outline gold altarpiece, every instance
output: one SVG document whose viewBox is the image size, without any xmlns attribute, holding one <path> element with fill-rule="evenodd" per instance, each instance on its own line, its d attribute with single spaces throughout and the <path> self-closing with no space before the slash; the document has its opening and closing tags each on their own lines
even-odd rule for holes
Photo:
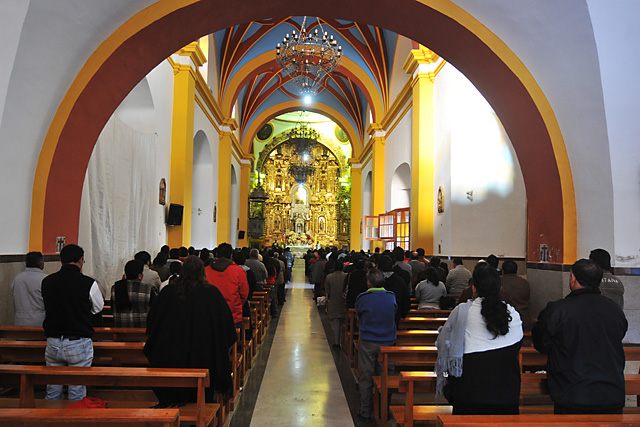
<svg viewBox="0 0 640 427">
<path fill-rule="evenodd" d="M 339 180 L 341 173 L 338 161 L 331 150 L 316 142 L 311 143 L 303 150 L 290 140 L 277 146 L 268 156 L 262 167 L 262 173 L 266 175 L 264 185 L 269 197 L 265 205 L 265 245 L 276 243 L 288 246 L 310 246 L 317 244 L 324 246 L 333 245 L 340 246 L 348 243 L 348 220 L 343 209 L 345 204 L 341 195 L 344 191 Z"/>
</svg>

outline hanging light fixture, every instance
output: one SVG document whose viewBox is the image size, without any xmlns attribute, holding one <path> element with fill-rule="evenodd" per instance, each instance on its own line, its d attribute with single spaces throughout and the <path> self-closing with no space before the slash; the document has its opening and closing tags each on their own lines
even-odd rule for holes
<svg viewBox="0 0 640 427">
<path fill-rule="evenodd" d="M 319 32 L 317 28 L 312 32 L 307 32 L 305 15 L 299 34 L 294 30 L 291 35 L 287 34 L 283 39 L 282 44 L 278 43 L 276 47 L 276 63 L 282 67 L 283 75 L 292 77 L 293 82 L 299 89 L 300 95 L 315 96 L 323 85 L 327 76 L 334 72 L 340 64 L 342 49 L 332 35 L 324 32 L 318 18 Z"/>
</svg>

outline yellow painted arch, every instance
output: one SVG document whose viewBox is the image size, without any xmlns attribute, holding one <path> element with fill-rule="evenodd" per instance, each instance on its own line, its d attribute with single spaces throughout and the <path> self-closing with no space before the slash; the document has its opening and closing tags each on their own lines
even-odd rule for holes
<svg viewBox="0 0 640 427">
<path fill-rule="evenodd" d="M 41 150 L 34 178 L 29 250 L 38 250 L 43 248 L 44 213 L 47 194 L 48 179 L 60 136 L 71 114 L 72 108 L 89 83 L 119 47 L 151 24 L 182 8 L 199 3 L 212 5 L 216 2 L 205 0 L 160 0 L 135 15 L 116 30 L 94 51 L 75 77 L 73 82 L 60 103 L 48 130 Z M 527 68 L 507 45 L 475 18 L 458 6 L 448 0 L 414 0 L 415 2 L 433 9 L 463 26 L 481 40 L 507 66 L 526 89 L 540 114 L 549 134 L 560 178 L 563 208 L 563 262 L 570 263 L 577 257 L 577 218 L 574 188 L 570 164 L 563 138 L 555 115 L 547 98 Z M 256 118 L 253 125 L 247 130 L 246 135 L 254 134 L 256 125 L 264 120 Z M 344 127 L 351 139 L 356 133 L 348 126 Z M 68 197 L 80 197 L 77 193 Z M 358 154 L 354 146 L 354 156 Z M 281 105 L 280 110 L 287 108 Z"/>
</svg>

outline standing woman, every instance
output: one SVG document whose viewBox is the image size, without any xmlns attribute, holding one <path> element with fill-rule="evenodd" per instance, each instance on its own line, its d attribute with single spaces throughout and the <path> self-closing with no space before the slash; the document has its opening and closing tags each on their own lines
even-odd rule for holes
<svg viewBox="0 0 640 427">
<path fill-rule="evenodd" d="M 515 309 L 500 299 L 500 280 L 497 270 L 486 263 L 479 263 L 475 268 L 473 274 L 473 287 L 474 299 L 459 305 L 453 310 L 437 339 L 438 357 L 436 364 L 436 372 L 438 379 L 437 398 L 443 394 L 453 406 L 453 414 L 459 415 L 472 414 L 519 414 L 520 370 L 518 355 L 523 339 L 522 323 L 519 314 Z M 444 373 L 448 373 L 448 378 L 444 378 Z"/>
<path fill-rule="evenodd" d="M 417 278 L 419 282 L 415 289 L 415 296 L 418 301 L 418 309 L 420 310 L 439 309 L 439 303 L 441 298 L 446 295 L 447 291 L 443 282 L 439 280 L 438 271 L 432 267 L 428 267 L 424 272 L 420 272 Z"/>
<path fill-rule="evenodd" d="M 211 384 L 205 391 L 206 402 L 214 402 L 214 392 L 228 392 L 232 390 L 231 363 L 229 357 L 229 349 L 237 340 L 233 318 L 229 307 L 220 291 L 205 280 L 204 264 L 198 257 L 188 256 L 183 263 L 180 275 L 169 283 L 157 297 L 152 305 L 147 318 L 147 340 L 144 348 L 144 352 L 152 367 L 181 368 L 209 368 Z M 158 388 L 154 390 L 159 402 L 159 407 L 166 407 L 196 401 L 195 389 L 169 388 Z"/>
</svg>

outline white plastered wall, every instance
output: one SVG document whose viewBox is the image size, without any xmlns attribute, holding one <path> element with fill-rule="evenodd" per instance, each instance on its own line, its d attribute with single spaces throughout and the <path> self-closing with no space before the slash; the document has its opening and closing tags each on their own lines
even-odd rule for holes
<svg viewBox="0 0 640 427">
<path fill-rule="evenodd" d="M 215 206 L 218 211 L 222 208 L 218 202 L 218 181 L 219 135 L 212 123 L 196 103 L 194 118 L 194 139 L 199 132 L 205 135 L 208 142 L 209 159 L 204 158 L 196 160 L 196 154 L 194 150 L 194 181 L 192 189 L 193 198 L 192 203 L 192 246 L 199 248 L 205 247 L 210 248 L 217 246 L 217 223 L 213 223 L 213 211 Z M 197 155 L 206 156 L 207 150 L 203 148 Z M 196 181 L 196 165 L 198 169 L 198 175 Z M 197 214 L 197 209 L 201 209 L 201 215 Z"/>
<path fill-rule="evenodd" d="M 637 45 L 640 38 L 640 27 L 637 22 L 627 18 L 640 16 L 640 2 L 633 0 L 621 0 L 614 2 L 608 2 L 588 0 L 597 46 L 606 114 L 613 186 L 615 237 L 614 247 L 606 245 L 611 242 L 603 242 L 598 245 L 612 253 L 612 262 L 617 266 L 640 266 L 640 129 L 638 115 L 638 100 L 640 96 L 640 61 L 637 54 Z M 580 252 L 578 256 L 587 256 L 587 252 Z"/>
<path fill-rule="evenodd" d="M 400 206 L 396 206 L 392 208 L 392 183 L 394 174 L 400 165 L 405 164 L 411 165 L 412 117 L 412 109 L 409 109 L 392 131 L 386 135 L 385 150 L 385 204 L 385 212 Z"/>
<path fill-rule="evenodd" d="M 436 213 L 434 223 L 434 241 L 436 254 L 440 243 L 442 253 L 449 255 L 483 257 L 493 253 L 499 256 L 520 257 L 525 256 L 526 234 L 526 195 L 521 171 L 512 146 L 497 117 L 486 101 L 470 82 L 448 63 L 436 77 L 434 92 L 434 101 L 436 137 L 434 201 L 437 196 L 437 188 L 442 186 L 445 203 L 445 212 L 441 214 Z"/>
<path fill-rule="evenodd" d="M 169 65 L 164 61 L 138 84 L 116 110 L 105 126 L 95 146 L 88 166 L 82 194 L 78 242 L 85 250 L 85 261 L 84 272 L 96 279 L 107 297 L 112 283 L 121 277 L 124 265 L 136 252 L 144 250 L 154 256 L 166 240 L 165 207 L 158 203 L 160 178 L 165 177 L 169 189 L 170 128 L 160 124 L 171 121 L 171 112 L 173 85 L 173 74 Z"/>
</svg>

